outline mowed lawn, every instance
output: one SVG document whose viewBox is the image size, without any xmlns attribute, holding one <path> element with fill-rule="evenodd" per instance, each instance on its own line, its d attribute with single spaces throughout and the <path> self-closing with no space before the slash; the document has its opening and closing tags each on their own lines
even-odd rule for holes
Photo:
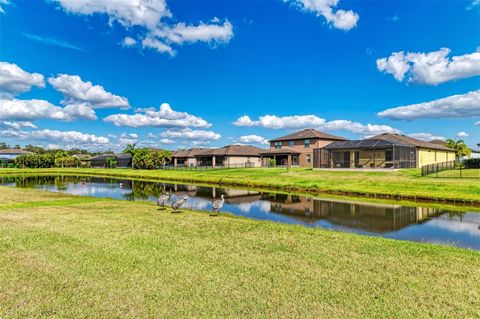
<svg viewBox="0 0 480 319">
<path fill-rule="evenodd" d="M 0 169 L 0 175 L 13 174 L 43 173 L 48 174 L 84 174 L 131 178 L 140 178 L 150 180 L 165 180 L 183 182 L 208 183 L 247 187 L 266 188 L 291 191 L 301 191 L 313 193 L 331 193 L 352 195 L 386 197 L 401 199 L 416 199 L 451 202 L 456 202 L 480 205 L 480 178 L 443 178 L 421 177 L 418 169 L 401 170 L 393 172 L 360 172 L 303 169 L 298 168 L 288 171 L 284 168 L 259 168 L 257 169 L 231 169 L 202 171 L 166 170 L 98 169 Z"/>
<path fill-rule="evenodd" d="M 55 193 L 43 193 L 35 190 L 0 187 L 0 318 L 54 317 L 59 318 L 83 317 L 110 318 L 127 317 L 160 318 L 170 317 L 317 318 L 480 318 L 480 253 L 456 248 L 384 239 L 303 227 L 251 220 L 224 215 L 213 217 L 204 212 L 185 211 L 178 214 L 159 210 L 151 203 L 85 198 Z"/>
</svg>

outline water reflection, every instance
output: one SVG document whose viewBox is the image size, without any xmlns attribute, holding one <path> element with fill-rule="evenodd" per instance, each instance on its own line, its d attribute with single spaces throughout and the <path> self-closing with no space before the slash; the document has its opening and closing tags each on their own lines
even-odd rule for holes
<svg viewBox="0 0 480 319">
<path fill-rule="evenodd" d="M 211 210 L 211 201 L 223 194 L 225 198 L 224 210 L 234 214 L 257 219 L 271 220 L 279 222 L 299 224 L 311 227 L 319 227 L 399 239 L 448 244 L 480 250 L 480 213 L 470 212 L 453 212 L 440 209 L 374 203 L 351 200 L 341 200 L 329 198 L 314 198 L 289 194 L 285 194 L 228 188 L 180 184 L 148 182 L 94 177 L 56 176 L 17 176 L 15 177 L 2 177 L 0 181 L 3 185 L 38 188 L 43 190 L 64 192 L 75 195 L 105 197 L 128 200 L 144 200 L 155 201 L 158 196 L 167 191 L 173 194 L 171 201 L 186 195 L 191 197 L 184 207 L 201 210 Z"/>
</svg>

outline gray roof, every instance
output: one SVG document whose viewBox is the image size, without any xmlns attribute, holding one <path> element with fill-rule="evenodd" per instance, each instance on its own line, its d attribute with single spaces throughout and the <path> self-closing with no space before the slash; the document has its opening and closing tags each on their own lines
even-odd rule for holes
<svg viewBox="0 0 480 319">
<path fill-rule="evenodd" d="M 90 159 L 93 160 L 105 160 L 105 159 L 113 157 L 117 159 L 131 159 L 132 157 L 131 155 L 127 154 L 103 154 L 94 157 Z"/>
<path fill-rule="evenodd" d="M 311 139 L 334 140 L 339 140 L 341 141 L 346 140 L 345 138 L 333 135 L 318 131 L 314 129 L 306 129 L 301 131 L 300 131 L 284 136 L 274 139 L 270 140 L 270 142 L 283 141 L 294 140 Z"/>
<path fill-rule="evenodd" d="M 13 149 L 9 148 L 11 149 L 1 149 L 0 151 L 0 155 L 18 155 L 31 154 L 35 154 L 32 152 L 20 149 Z"/>
<path fill-rule="evenodd" d="M 331 143 L 323 148 L 332 150 L 335 149 L 369 149 L 378 148 L 376 149 L 384 148 L 388 148 L 394 145 L 396 146 L 400 146 L 415 147 L 412 145 L 406 144 L 393 141 L 389 141 L 380 139 L 367 139 L 363 140 L 359 140 L 339 141 Z"/>
</svg>

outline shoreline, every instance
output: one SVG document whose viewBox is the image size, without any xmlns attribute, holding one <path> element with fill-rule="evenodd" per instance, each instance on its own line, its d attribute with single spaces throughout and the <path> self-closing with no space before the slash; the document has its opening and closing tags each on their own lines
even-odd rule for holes
<svg viewBox="0 0 480 319">
<path fill-rule="evenodd" d="M 473 198 L 453 196 L 446 194 L 442 197 L 437 195 L 415 194 L 409 194 L 406 190 L 396 189 L 396 193 L 392 192 L 378 191 L 356 189 L 344 190 L 332 187 L 304 187 L 292 184 L 302 182 L 293 180 L 288 184 L 280 184 L 279 177 L 284 180 L 290 176 L 273 176 L 269 181 L 263 180 L 248 179 L 248 173 L 255 169 L 243 169 L 242 174 L 245 179 L 232 178 L 228 176 L 229 170 L 196 171 L 146 170 L 118 169 L 84 168 L 43 168 L 41 169 L 0 169 L 0 176 L 37 175 L 74 175 L 134 179 L 153 182 L 157 181 L 202 184 L 210 186 L 217 186 L 237 188 L 242 187 L 267 191 L 295 192 L 311 196 L 329 195 L 361 198 L 369 200 L 382 199 L 386 200 L 407 201 L 429 204 L 444 204 L 464 206 L 480 207 L 480 182 L 479 187 L 478 198 Z M 369 173 L 359 172 L 349 172 L 353 178 L 361 178 Z M 428 178 L 423 178 L 422 182 L 428 181 L 435 185 L 439 182 Z M 330 174 L 344 174 L 348 172 L 326 172 Z M 212 173 L 212 176 L 204 177 L 205 173 Z M 387 174 L 395 174 L 395 172 L 388 172 Z M 222 172 L 228 173 L 223 177 Z M 236 168 L 235 172 L 240 171 Z"/>
</svg>

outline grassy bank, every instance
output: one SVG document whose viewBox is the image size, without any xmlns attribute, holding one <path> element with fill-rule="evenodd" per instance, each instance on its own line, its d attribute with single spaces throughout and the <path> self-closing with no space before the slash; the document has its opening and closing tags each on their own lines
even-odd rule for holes
<svg viewBox="0 0 480 319">
<path fill-rule="evenodd" d="M 260 169 L 236 169 L 201 171 L 193 171 L 157 170 L 153 171 L 124 169 L 38 169 L 34 170 L 26 169 L 0 169 L 0 174 L 54 173 L 65 174 L 87 174 L 129 178 L 141 178 L 149 180 L 165 180 L 183 182 L 196 182 L 238 186 L 300 191 L 314 193 L 325 193 L 379 197 L 399 199 L 428 200 L 455 203 L 464 203 L 474 205 L 480 205 L 480 179 L 439 178 L 421 177 L 418 170 L 404 170 L 393 172 L 355 172 L 321 171 L 306 169 L 293 169 L 288 172 L 284 169 Z"/>
<path fill-rule="evenodd" d="M 405 318 L 442 317 L 471 318 L 480 316 L 480 253 L 454 248 L 368 237 L 344 233 L 250 220 L 228 216 L 210 217 L 205 213 L 188 211 L 178 214 L 158 210 L 150 203 L 120 201 L 77 197 L 58 193 L 44 193 L 33 190 L 0 187 L 0 317 L 149 317 L 284 317 Z"/>
</svg>

